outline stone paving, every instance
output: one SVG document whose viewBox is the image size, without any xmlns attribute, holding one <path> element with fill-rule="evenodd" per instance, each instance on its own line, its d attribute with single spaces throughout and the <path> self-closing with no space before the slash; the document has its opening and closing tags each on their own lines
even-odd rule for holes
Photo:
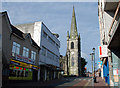
<svg viewBox="0 0 120 88">
<path fill-rule="evenodd" d="M 19 83 L 14 83 L 16 84 L 10 83 L 12 84 L 7 85 L 7 87 L 2 87 L 5 88 L 20 88 L 18 87 L 23 88 L 25 87 L 30 88 L 50 88 L 48 87 L 53 88 L 64 88 L 62 87 L 69 88 L 93 88 L 92 83 L 92 78 L 82 77 L 80 78 L 64 78 L 53 80 L 42 82 L 33 82 Z M 106 87 L 104 88 L 108 87 L 104 81 L 101 77 L 97 77 L 97 83 L 94 83 L 94 88 L 96 87 L 100 88 L 101 87 Z"/>
</svg>

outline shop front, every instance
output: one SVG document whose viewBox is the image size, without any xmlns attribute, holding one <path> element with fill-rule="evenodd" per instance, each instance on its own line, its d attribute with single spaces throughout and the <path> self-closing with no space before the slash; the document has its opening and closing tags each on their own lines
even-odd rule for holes
<svg viewBox="0 0 120 88">
<path fill-rule="evenodd" d="M 23 61 L 21 61 L 17 59 L 14 59 L 14 58 L 10 60 L 9 69 L 9 80 L 33 80 L 33 81 L 37 80 L 38 71 L 39 67 L 34 65 L 33 64 L 24 62 L 23 58 L 19 58 Z M 25 61 L 27 61 L 26 59 Z"/>
<path fill-rule="evenodd" d="M 58 70 L 56 66 L 49 64 L 41 64 L 40 67 L 40 80 L 43 81 L 52 80 L 57 79 L 61 76 L 59 76 L 60 74 L 60 70 Z"/>
</svg>

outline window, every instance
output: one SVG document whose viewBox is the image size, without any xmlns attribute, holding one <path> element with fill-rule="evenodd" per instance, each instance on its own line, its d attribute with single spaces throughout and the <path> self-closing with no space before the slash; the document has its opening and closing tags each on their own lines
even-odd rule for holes
<svg viewBox="0 0 120 88">
<path fill-rule="evenodd" d="M 54 59 L 54 54 L 49 51 L 47 51 L 47 57 L 50 59 Z"/>
<path fill-rule="evenodd" d="M 25 47 L 23 47 L 23 55 L 24 57 L 28 57 L 29 55 L 29 49 Z"/>
<path fill-rule="evenodd" d="M 17 54 L 19 55 L 20 51 L 20 44 L 19 44 L 15 42 L 13 42 L 12 52 L 12 56 L 16 56 L 14 55 Z"/>
<path fill-rule="evenodd" d="M 42 55 L 45 56 L 46 56 L 46 48 L 44 47 L 42 47 Z"/>
<path fill-rule="evenodd" d="M 49 37 L 48 36 L 48 40 L 51 44 L 55 45 L 55 41 L 54 41 Z"/>
<path fill-rule="evenodd" d="M 31 52 L 31 59 L 34 60 L 36 59 L 36 52 L 32 51 Z"/>
<path fill-rule="evenodd" d="M 43 37 L 46 38 L 47 38 L 47 32 L 46 34 L 43 30 Z"/>
<path fill-rule="evenodd" d="M 71 42 L 71 49 L 74 49 L 74 44 L 75 43 Z"/>
<path fill-rule="evenodd" d="M 59 58 L 56 54 L 55 56 L 55 61 L 58 62 L 59 62 Z"/>
<path fill-rule="evenodd" d="M 56 43 L 57 50 L 58 48 L 59 50 L 59 45 Z"/>
<path fill-rule="evenodd" d="M 71 63 L 73 67 L 74 65 L 74 58 L 72 56 L 72 63 Z"/>
</svg>

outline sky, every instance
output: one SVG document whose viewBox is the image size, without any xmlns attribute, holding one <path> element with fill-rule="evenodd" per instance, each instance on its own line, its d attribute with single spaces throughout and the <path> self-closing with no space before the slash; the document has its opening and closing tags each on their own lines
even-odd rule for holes
<svg viewBox="0 0 120 88">
<path fill-rule="evenodd" d="M 78 33 L 80 33 L 81 39 L 81 53 L 83 58 L 85 58 L 88 63 L 87 64 L 87 70 L 91 71 L 91 60 L 90 53 L 92 53 L 92 50 L 93 46 L 96 50 L 95 49 L 95 54 L 96 62 L 99 61 L 100 61 L 98 53 L 98 47 L 100 44 L 100 35 L 99 30 L 98 11 L 98 3 L 96 2 L 3 2 L 2 5 L 2 11 L 7 11 L 10 20 L 13 25 L 21 24 L 25 24 L 32 23 L 37 21 L 41 21 L 46 25 L 49 30 L 55 33 L 58 33 L 60 37 L 59 36 L 60 44 L 60 54 L 64 56 L 66 53 L 67 41 L 66 43 L 67 37 L 67 31 L 71 32 L 70 31 L 72 15 L 73 6 L 74 4 L 76 16 L 77 26 Z"/>
</svg>

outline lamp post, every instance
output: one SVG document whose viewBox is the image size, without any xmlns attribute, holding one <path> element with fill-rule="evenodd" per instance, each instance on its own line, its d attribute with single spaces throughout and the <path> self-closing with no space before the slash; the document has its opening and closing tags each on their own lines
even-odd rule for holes
<svg viewBox="0 0 120 88">
<path fill-rule="evenodd" d="M 96 82 L 95 71 L 95 48 L 91 49 L 93 50 L 94 62 L 94 82 Z"/>
<path fill-rule="evenodd" d="M 93 53 L 89 54 L 91 55 L 91 59 L 92 65 L 92 75 L 93 73 Z M 92 77 L 92 87 L 94 85 L 93 78 L 93 74 Z"/>
</svg>

